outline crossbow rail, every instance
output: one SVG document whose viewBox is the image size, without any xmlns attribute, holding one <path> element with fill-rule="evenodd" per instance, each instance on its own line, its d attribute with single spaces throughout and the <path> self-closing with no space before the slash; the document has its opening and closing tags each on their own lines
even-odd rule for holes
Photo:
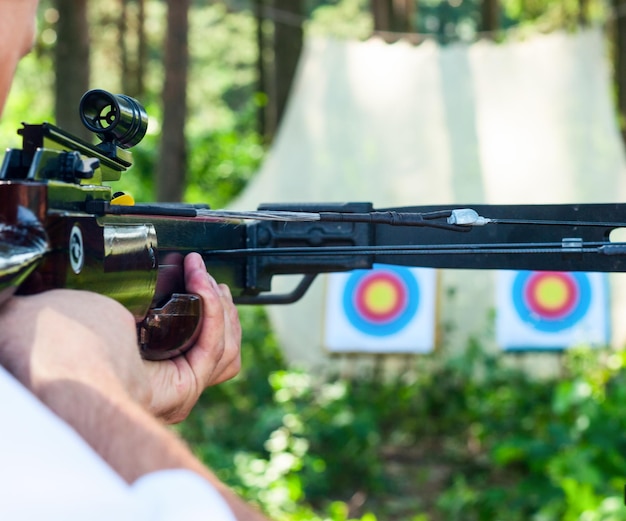
<svg viewBox="0 0 626 521">
<path fill-rule="evenodd" d="M 176 251 L 201 251 L 209 270 L 224 273 L 234 289 L 239 303 L 289 303 L 301 297 L 317 274 L 372 267 L 374 263 L 454 269 L 502 269 L 560 271 L 626 272 L 626 243 L 612 240 L 615 231 L 626 227 L 626 204 L 416 206 L 412 207 L 374 209 L 372 203 L 346 203 L 342 204 L 294 204 L 262 205 L 257 211 L 235 212 L 203 208 L 138 205 L 130 210 L 139 220 L 148 213 L 164 214 L 163 220 L 154 219 L 161 249 Z M 304 276 L 300 284 L 291 292 L 284 295 L 270 294 L 272 277 L 283 274 L 300 274 Z M 128 220 L 129 208 L 109 206 L 100 210 L 109 215 L 123 214 Z M 185 220 L 170 219 L 177 215 Z"/>
</svg>

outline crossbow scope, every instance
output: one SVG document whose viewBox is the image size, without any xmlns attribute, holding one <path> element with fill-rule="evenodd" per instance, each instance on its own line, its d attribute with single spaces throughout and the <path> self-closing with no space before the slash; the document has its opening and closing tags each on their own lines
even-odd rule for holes
<svg viewBox="0 0 626 521">
<path fill-rule="evenodd" d="M 120 94 L 115 95 L 103 90 L 89 90 L 82 98 L 79 105 L 80 118 L 86 128 L 97 135 L 105 143 L 110 142 L 123 149 L 131 148 L 139 143 L 146 134 L 148 122 L 148 116 L 143 106 L 136 100 L 128 96 Z"/>
</svg>

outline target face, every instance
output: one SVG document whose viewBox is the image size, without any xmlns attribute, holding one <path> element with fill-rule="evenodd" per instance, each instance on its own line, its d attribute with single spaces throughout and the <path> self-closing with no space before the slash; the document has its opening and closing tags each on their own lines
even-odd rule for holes
<svg viewBox="0 0 626 521">
<path fill-rule="evenodd" d="M 379 269 L 372 271 L 357 271 L 351 274 L 345 286 L 343 294 L 343 304 L 344 312 L 353 326 L 368 334 L 378 336 L 385 336 L 396 333 L 404 328 L 413 317 L 419 305 L 419 288 L 415 277 L 406 269 L 399 269 L 395 267 L 384 269 Z"/>
<path fill-rule="evenodd" d="M 497 334 L 503 347 L 512 349 L 535 348 L 564 348 L 579 344 L 608 344 L 608 294 L 606 277 L 601 274 L 571 272 L 539 272 L 521 271 L 519 272 L 501 272 L 498 279 L 497 326 Z"/>
<path fill-rule="evenodd" d="M 325 329 L 325 344 L 330 350 L 343 351 L 402 352 L 427 351 L 434 345 L 435 270 L 429 270 L 391 266 L 377 266 L 372 270 L 358 270 L 345 274 L 334 274 L 329 276 Z"/>
<path fill-rule="evenodd" d="M 576 325 L 588 311 L 591 304 L 591 288 L 587 274 L 581 273 L 537 272 L 519 272 L 515 278 L 513 288 L 513 296 L 516 309 L 521 318 L 540 331 L 553 332 L 561 331 Z"/>
</svg>

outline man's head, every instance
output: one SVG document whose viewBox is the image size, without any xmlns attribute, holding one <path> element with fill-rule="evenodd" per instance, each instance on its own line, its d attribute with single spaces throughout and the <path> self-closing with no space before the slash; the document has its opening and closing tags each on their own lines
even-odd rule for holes
<svg viewBox="0 0 626 521">
<path fill-rule="evenodd" d="M 17 64 L 22 57 L 30 51 L 34 40 L 35 32 L 35 17 L 38 4 L 38 0 L 0 0 L 0 115 L 3 108 L 10 89 Z"/>
</svg>

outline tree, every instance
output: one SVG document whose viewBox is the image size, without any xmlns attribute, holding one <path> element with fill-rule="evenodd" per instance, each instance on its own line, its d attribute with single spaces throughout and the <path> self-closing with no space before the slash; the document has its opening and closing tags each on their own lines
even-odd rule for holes
<svg viewBox="0 0 626 521">
<path fill-rule="evenodd" d="M 626 19 L 622 16 L 617 16 L 613 24 L 614 66 L 614 78 L 617 89 L 617 108 L 622 135 L 626 143 L 626 45 Z M 613 0 L 613 6 L 616 13 L 622 12 L 626 5 L 626 0 Z"/>
<path fill-rule="evenodd" d="M 374 20 L 374 30 L 380 32 L 386 32 L 409 33 L 414 32 L 413 19 L 417 2 L 414 0 L 371 0 L 371 7 Z"/>
<path fill-rule="evenodd" d="M 493 38 L 497 30 L 500 29 L 500 8 L 498 0 L 483 0 L 481 12 L 482 24 L 481 30 L 489 34 Z"/>
<path fill-rule="evenodd" d="M 91 139 L 90 133 L 83 127 L 78 114 L 78 109 L 80 98 L 89 88 L 90 66 L 89 62 L 90 46 L 87 13 L 87 0 L 55 0 L 55 6 L 59 14 L 58 23 L 56 32 L 57 36 L 54 59 L 55 69 L 55 116 L 57 124 L 69 132 L 87 139 Z"/>
<path fill-rule="evenodd" d="M 257 91 L 262 97 L 262 104 L 259 106 L 257 114 L 257 130 L 262 137 L 269 140 L 268 130 L 266 121 L 267 119 L 266 114 L 268 102 L 268 83 L 266 71 L 265 54 L 264 18 L 264 0 L 254 0 L 254 9 L 256 25 L 256 40 L 258 53 L 256 66 L 257 72 Z"/>
<path fill-rule="evenodd" d="M 188 38 L 188 31 L 189 27 L 188 18 L 191 0 L 167 0 L 167 30 L 164 61 L 165 67 L 165 79 L 162 97 L 163 111 L 162 132 L 159 156 L 156 172 L 157 190 L 157 201 L 182 201 L 185 185 L 185 174 L 187 166 L 187 154 L 185 138 L 185 126 L 187 107 L 186 93 L 189 57 Z"/>
<path fill-rule="evenodd" d="M 265 116 L 266 134 L 273 135 L 278 127 L 285 111 L 290 91 L 295 75 L 303 44 L 303 31 L 302 24 L 304 17 L 303 0 L 273 0 L 273 7 L 270 11 L 274 24 L 272 43 L 273 57 L 274 55 L 272 76 L 268 81 L 269 85 L 265 85 L 265 92 L 270 93 Z M 264 46 L 258 50 L 263 58 Z"/>
<path fill-rule="evenodd" d="M 118 33 L 120 52 L 122 92 L 130 96 L 141 99 L 145 91 L 144 79 L 145 73 L 145 64 L 147 60 L 147 45 L 145 31 L 145 0 L 119 0 L 120 6 L 120 13 L 118 19 Z M 129 41 L 135 42 L 135 48 L 131 49 Z"/>
</svg>

